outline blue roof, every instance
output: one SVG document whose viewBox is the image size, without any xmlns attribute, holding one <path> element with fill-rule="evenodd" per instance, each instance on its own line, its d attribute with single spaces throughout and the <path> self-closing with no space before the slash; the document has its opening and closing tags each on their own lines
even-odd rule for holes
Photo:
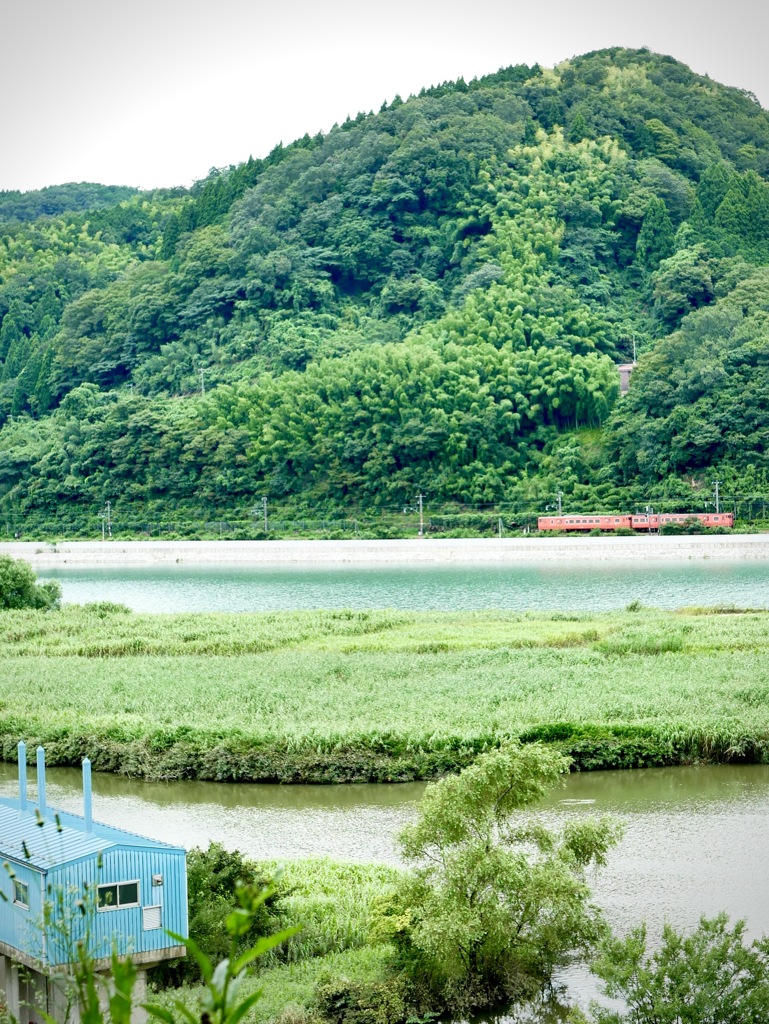
<svg viewBox="0 0 769 1024">
<path fill-rule="evenodd" d="M 94 821 L 91 830 L 86 832 L 84 817 L 48 807 L 45 822 L 41 826 L 33 805 L 23 812 L 18 799 L 0 798 L 0 856 L 23 862 L 44 871 L 55 866 L 93 855 L 113 847 L 123 846 L 184 851 L 182 847 L 177 847 Z"/>
</svg>

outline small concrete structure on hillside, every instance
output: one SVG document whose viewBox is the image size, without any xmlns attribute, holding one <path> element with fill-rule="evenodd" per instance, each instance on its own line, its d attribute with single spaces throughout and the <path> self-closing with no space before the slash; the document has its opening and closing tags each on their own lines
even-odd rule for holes
<svg viewBox="0 0 769 1024">
<path fill-rule="evenodd" d="M 625 394 L 629 388 L 630 378 L 633 370 L 637 364 L 634 361 L 629 363 L 617 364 L 617 368 L 620 380 L 620 390 L 621 394 Z"/>
<path fill-rule="evenodd" d="M 44 1012 L 61 1021 L 67 1002 L 67 968 L 76 958 L 77 942 L 82 942 L 98 971 L 108 971 L 113 950 L 120 956 L 129 955 L 139 970 L 134 1004 L 144 1001 L 147 965 L 185 954 L 185 947 L 172 941 L 166 932 L 187 936 L 187 887 L 185 850 L 93 821 L 91 807 L 91 766 L 87 758 L 83 763 L 84 815 L 79 816 L 47 807 L 44 749 L 37 749 L 37 807 L 28 803 L 25 744 L 19 743 L 19 799 L 0 799 L 0 859 L 7 864 L 0 874 L 0 958 L 0 989 L 11 1013 L 23 1024 L 44 1024 Z M 144 1019 L 144 1011 L 138 1010 L 136 1020 Z"/>
</svg>

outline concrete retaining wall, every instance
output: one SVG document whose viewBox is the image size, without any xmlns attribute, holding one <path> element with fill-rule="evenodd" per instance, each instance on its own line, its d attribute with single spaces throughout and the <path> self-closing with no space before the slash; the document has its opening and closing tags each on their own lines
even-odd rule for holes
<svg viewBox="0 0 769 1024">
<path fill-rule="evenodd" d="M 38 542 L 0 543 L 0 552 L 24 559 L 41 571 L 57 567 L 80 568 L 194 565 L 230 566 L 412 565 L 416 564 L 499 565 L 516 563 L 666 561 L 709 559 L 732 561 L 769 559 L 769 534 L 668 537 L 653 536 L 609 537 L 478 539 L 454 539 L 291 541 L 148 541 L 64 542 L 54 545 Z"/>
</svg>

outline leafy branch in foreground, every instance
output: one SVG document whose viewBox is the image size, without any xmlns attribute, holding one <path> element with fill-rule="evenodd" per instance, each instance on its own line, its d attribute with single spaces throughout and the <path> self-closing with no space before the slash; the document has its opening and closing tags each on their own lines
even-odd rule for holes
<svg viewBox="0 0 769 1024">
<path fill-rule="evenodd" d="M 240 885 L 236 891 L 237 907 L 225 918 L 225 927 L 230 939 L 230 955 L 215 966 L 194 941 L 186 940 L 188 948 L 200 967 L 204 988 L 199 1018 L 185 1004 L 178 1000 L 174 1004 L 177 1014 L 167 1008 L 154 1004 L 146 1004 L 145 1008 L 153 1017 L 165 1024 L 175 1024 L 179 1020 L 197 1024 L 198 1019 L 209 1024 L 237 1024 L 260 998 L 262 992 L 258 989 L 246 995 L 241 995 L 241 987 L 254 961 L 298 931 L 298 927 L 289 928 L 270 936 L 263 937 L 247 950 L 238 955 L 239 941 L 251 929 L 260 909 L 274 891 L 272 887 L 258 888 L 252 885 Z M 171 935 L 177 942 L 185 942 L 183 936 Z"/>
<path fill-rule="evenodd" d="M 730 928 L 727 915 L 723 913 L 712 919 L 702 918 L 696 930 L 685 937 L 669 925 L 665 926 L 661 948 L 650 955 L 647 951 L 647 936 L 644 924 L 624 938 L 609 938 L 602 945 L 601 954 L 591 969 L 604 983 L 605 994 L 626 1003 L 626 1010 L 614 1010 L 593 1006 L 594 1024 L 764 1024 L 769 1018 L 769 937 L 747 943 L 745 921 L 738 921 Z"/>
</svg>

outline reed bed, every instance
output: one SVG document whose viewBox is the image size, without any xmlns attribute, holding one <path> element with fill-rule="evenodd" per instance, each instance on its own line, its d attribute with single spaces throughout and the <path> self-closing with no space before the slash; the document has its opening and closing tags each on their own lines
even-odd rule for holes
<svg viewBox="0 0 769 1024">
<path fill-rule="evenodd" d="M 584 615 L 481 613 L 314 612 L 267 615 L 138 615 L 117 611 L 99 614 L 86 608 L 50 615 L 7 613 L 0 617 L 0 751 L 9 759 L 19 738 L 46 743 L 51 763 L 74 764 L 87 752 L 98 768 L 152 777 L 298 781 L 395 780 L 432 777 L 468 764 L 479 752 L 512 737 L 555 742 L 585 768 L 684 763 L 699 759 L 769 760 L 769 613 L 760 612 L 665 612 L 646 610 Z"/>
</svg>

